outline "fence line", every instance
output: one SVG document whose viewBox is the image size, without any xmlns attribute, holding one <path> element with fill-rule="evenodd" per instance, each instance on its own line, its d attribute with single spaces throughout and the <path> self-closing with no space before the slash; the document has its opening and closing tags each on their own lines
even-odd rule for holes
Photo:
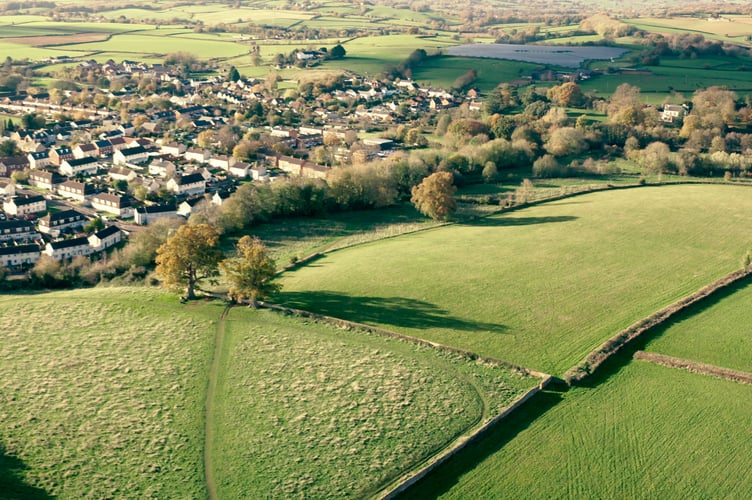
<svg viewBox="0 0 752 500">
<path fill-rule="evenodd" d="M 637 351 L 634 355 L 634 359 L 641 360 L 668 367 L 682 369 L 690 372 L 717 377 L 739 383 L 748 384 L 752 384 L 752 373 L 727 368 L 661 354 L 642 351 Z"/>
</svg>

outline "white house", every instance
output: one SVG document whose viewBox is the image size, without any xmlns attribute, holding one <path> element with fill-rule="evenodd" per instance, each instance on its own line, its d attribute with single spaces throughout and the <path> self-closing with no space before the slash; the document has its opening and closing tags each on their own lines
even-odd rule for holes
<svg viewBox="0 0 752 500">
<path fill-rule="evenodd" d="M 141 146 L 136 146 L 118 150 L 117 149 L 113 155 L 113 162 L 115 165 L 138 164 L 144 162 L 148 159 L 148 152 Z"/>
<path fill-rule="evenodd" d="M 92 175 L 96 174 L 99 167 L 99 164 L 95 158 L 91 157 L 82 157 L 84 158 L 62 160 L 59 169 L 62 174 L 70 176 L 85 175 Z"/>
<path fill-rule="evenodd" d="M 179 156 L 183 154 L 186 150 L 186 146 L 182 144 L 174 142 L 169 142 L 171 143 L 162 144 L 160 148 L 160 153 L 169 155 L 174 156 Z"/>
<path fill-rule="evenodd" d="M 191 148 L 191 149 L 186 150 L 183 154 L 184 159 L 188 161 L 194 161 L 200 163 L 207 163 L 212 156 L 210 152 L 202 149 Z"/>
<path fill-rule="evenodd" d="M 112 225 L 105 228 L 88 237 L 88 241 L 90 245 L 95 252 L 99 252 L 118 244 L 122 239 L 122 231 L 116 226 Z"/>
<path fill-rule="evenodd" d="M 208 161 L 209 165 L 219 168 L 226 171 L 238 162 L 233 156 L 222 155 L 211 157 Z"/>
<path fill-rule="evenodd" d="M 110 213 L 123 218 L 127 218 L 133 215 L 133 210 L 128 196 L 123 196 L 110 193 L 100 193 L 95 195 L 91 199 L 91 204 L 94 209 L 98 211 Z"/>
<path fill-rule="evenodd" d="M 176 165 L 170 161 L 160 160 L 155 160 L 150 163 L 148 167 L 148 173 L 153 176 L 165 177 L 169 177 L 174 175 L 176 171 Z"/>
<path fill-rule="evenodd" d="M 179 196 L 189 196 L 203 194 L 206 189 L 206 179 L 199 173 L 193 173 L 195 174 L 182 175 L 169 180 L 166 185 L 167 189 L 175 193 Z"/>
<path fill-rule="evenodd" d="M 179 218 L 175 205 L 154 205 L 156 206 L 141 207 L 136 209 L 134 215 L 134 223 L 141 225 L 145 225 L 159 218 Z"/>
<path fill-rule="evenodd" d="M 0 247 L 0 265 L 5 268 L 12 269 L 35 264 L 41 255 L 41 250 L 39 246 L 35 244 L 28 244 L 24 245 L 20 245 L 4 247 Z"/>
<path fill-rule="evenodd" d="M 51 235 L 55 237 L 64 231 L 82 228 L 88 221 L 83 214 L 72 209 L 55 212 L 51 212 L 38 220 L 38 230 L 43 233 Z"/>
<path fill-rule="evenodd" d="M 3 209 L 8 215 L 23 216 L 36 213 L 45 212 L 47 208 L 45 198 L 42 196 L 17 196 L 3 202 Z"/>
<path fill-rule="evenodd" d="M 94 252 L 87 237 L 80 237 L 71 239 L 58 241 L 47 243 L 45 248 L 44 253 L 57 260 L 67 259 L 79 256 L 87 256 Z"/>
<path fill-rule="evenodd" d="M 81 182 L 69 180 L 57 186 L 57 193 L 62 197 L 79 201 L 84 201 L 95 193 L 92 185 Z"/>
<path fill-rule="evenodd" d="M 36 231 L 32 222 L 18 219 L 8 220 L 0 221 L 0 242 L 6 243 L 12 241 L 16 242 L 37 240 L 41 238 L 41 235 Z"/>
</svg>

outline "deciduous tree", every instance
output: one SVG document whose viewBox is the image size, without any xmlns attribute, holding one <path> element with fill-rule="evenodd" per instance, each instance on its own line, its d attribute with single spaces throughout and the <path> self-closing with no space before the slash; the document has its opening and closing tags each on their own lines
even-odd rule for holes
<svg viewBox="0 0 752 500">
<path fill-rule="evenodd" d="M 436 172 L 427 177 L 418 185 L 412 188 L 412 196 L 411 201 L 421 213 L 436 220 L 446 220 L 457 209 L 457 203 L 454 195 L 457 187 L 453 185 L 453 175 L 449 172 Z"/>
<path fill-rule="evenodd" d="M 267 248 L 259 238 L 245 235 L 236 244 L 237 257 L 224 260 L 219 264 L 230 285 L 228 295 L 231 300 L 236 301 L 249 300 L 251 306 L 255 308 L 258 300 L 277 292 L 281 289 L 281 285 L 273 281 L 276 275 L 276 262 L 268 255 Z"/>
<path fill-rule="evenodd" d="M 190 299 L 194 298 L 196 285 L 203 279 L 218 275 L 218 264 L 222 256 L 221 252 L 217 248 L 219 237 L 217 230 L 208 224 L 187 224 L 182 226 L 157 249 L 156 266 L 156 274 L 162 281 L 164 286 L 173 289 L 186 289 L 186 298 Z"/>
</svg>

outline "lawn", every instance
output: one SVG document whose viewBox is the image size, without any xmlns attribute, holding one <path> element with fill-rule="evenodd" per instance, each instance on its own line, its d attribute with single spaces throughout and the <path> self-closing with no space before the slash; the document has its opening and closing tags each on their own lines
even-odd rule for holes
<svg viewBox="0 0 752 500">
<path fill-rule="evenodd" d="M 227 367 L 217 382 L 217 400 L 213 449 L 218 498 L 262 497 L 269 498 L 319 498 L 368 497 L 389 482 L 494 415 L 535 384 L 538 380 L 431 348 L 374 335 L 344 330 L 271 312 L 234 307 L 226 319 L 221 366 Z"/>
<path fill-rule="evenodd" d="M 460 454 L 405 494 L 405 498 L 567 498 L 590 499 L 615 498 L 746 498 L 752 489 L 752 477 L 748 472 L 752 464 L 752 386 L 745 385 L 638 361 L 634 361 L 594 389 L 578 388 L 565 393 L 545 392 L 538 395 L 480 443 Z"/>
<path fill-rule="evenodd" d="M 749 306 L 752 296 L 752 284 L 747 283 L 730 293 L 723 294 L 719 299 L 692 309 L 651 336 L 655 338 L 649 342 L 646 350 L 658 353 L 743 371 L 752 372 L 752 337 L 748 326 L 752 323 L 752 310 Z"/>
<path fill-rule="evenodd" d="M 742 257 L 752 244 L 752 237 L 737 229 L 747 222 L 752 203 L 748 188 L 722 185 L 701 185 L 653 187 L 589 194 L 468 223 L 449 226 L 338 251 L 282 277 L 283 290 L 274 300 L 291 306 L 378 325 L 505 360 L 549 373 L 561 374 L 614 333 L 737 268 Z"/>
<path fill-rule="evenodd" d="M 203 409 L 211 343 L 221 307 L 213 304 L 198 304 L 190 308 L 180 305 L 176 297 L 144 289 L 112 288 L 0 297 L 0 391 L 0 448 L 28 469 L 21 471 L 24 482 L 60 498 L 201 498 L 206 496 L 203 474 Z M 11 473 L 7 460 L 0 460 L 0 488 L 6 494 Z"/>
</svg>

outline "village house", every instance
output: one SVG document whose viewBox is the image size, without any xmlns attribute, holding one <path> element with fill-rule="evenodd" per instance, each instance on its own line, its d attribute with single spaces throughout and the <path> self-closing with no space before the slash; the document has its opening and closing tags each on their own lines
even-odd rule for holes
<svg viewBox="0 0 752 500">
<path fill-rule="evenodd" d="M 49 153 L 49 158 L 52 164 L 59 166 L 65 160 L 70 160 L 74 159 L 73 152 L 70 147 L 65 146 L 61 146 L 56 148 L 52 148 Z"/>
<path fill-rule="evenodd" d="M 136 146 L 118 150 L 113 153 L 113 162 L 115 165 L 138 164 L 144 162 L 148 159 L 148 152 L 141 146 Z"/>
<path fill-rule="evenodd" d="M 228 191 L 218 191 L 214 193 L 211 199 L 211 203 L 217 206 L 222 206 L 226 200 L 233 194 Z"/>
<path fill-rule="evenodd" d="M 16 156 L 0 158 L 0 176 L 9 177 L 13 172 L 26 170 L 30 166 L 27 156 L 23 155 L 21 156 Z"/>
<path fill-rule="evenodd" d="M 223 155 L 217 155 L 219 156 L 214 156 L 208 160 L 209 165 L 217 168 L 221 168 L 222 170 L 229 171 L 229 168 L 233 166 L 237 161 L 233 156 Z"/>
<path fill-rule="evenodd" d="M 94 251 L 87 237 L 72 238 L 74 239 L 61 240 L 47 243 L 45 248 L 44 253 L 57 260 L 71 259 L 78 256 L 87 256 L 94 252 Z"/>
<path fill-rule="evenodd" d="M 78 144 L 73 150 L 74 158 L 79 159 L 87 157 L 94 157 L 98 155 L 97 148 L 94 143 Z"/>
<path fill-rule="evenodd" d="M 208 162 L 212 155 L 209 151 L 201 149 L 190 148 L 183 153 L 183 156 L 186 161 L 194 161 L 200 163 L 204 163 Z"/>
<path fill-rule="evenodd" d="M 31 185 L 42 189 L 53 190 L 62 183 L 67 179 L 56 172 L 52 172 L 45 170 L 32 170 L 29 175 L 28 183 Z"/>
<path fill-rule="evenodd" d="M 45 197 L 36 195 L 28 196 L 17 196 L 3 202 L 3 209 L 7 214 L 17 216 L 24 216 L 38 213 L 45 212 L 47 208 Z"/>
<path fill-rule="evenodd" d="M 40 239 L 41 235 L 36 231 L 32 222 L 18 219 L 0 221 L 0 242 L 6 242 L 13 241 L 17 242 L 24 241 L 32 241 Z"/>
<path fill-rule="evenodd" d="M 95 158 L 91 157 L 85 157 L 77 159 L 65 159 L 60 165 L 59 169 L 61 174 L 69 176 L 86 176 L 95 175 L 99 167 L 99 164 Z"/>
<path fill-rule="evenodd" d="M 230 176 L 238 178 L 243 179 L 247 178 L 249 176 L 251 167 L 250 164 L 243 162 L 237 162 L 228 169 L 227 171 Z"/>
<path fill-rule="evenodd" d="M 113 154 L 113 146 L 111 142 L 106 139 L 94 141 L 94 145 L 96 149 L 97 156 L 102 157 L 109 156 Z"/>
<path fill-rule="evenodd" d="M 113 167 L 108 170 L 108 175 L 111 180 L 123 180 L 127 182 L 130 182 L 137 178 L 137 174 L 132 170 L 128 168 L 122 167 Z"/>
<path fill-rule="evenodd" d="M 0 195 L 5 196 L 16 196 L 16 187 L 14 182 L 10 181 L 0 181 Z"/>
<path fill-rule="evenodd" d="M 169 180 L 166 185 L 167 189 L 173 192 L 178 196 L 190 196 L 199 194 L 203 194 L 206 190 L 206 180 L 202 174 L 197 173 L 177 176 Z"/>
<path fill-rule="evenodd" d="M 661 114 L 661 118 L 663 122 L 669 123 L 673 123 L 683 118 L 687 110 L 684 106 L 667 104 L 665 105 Z"/>
<path fill-rule="evenodd" d="M 169 161 L 161 160 L 154 160 L 149 164 L 148 169 L 148 173 L 153 176 L 166 177 L 170 177 L 175 175 L 177 169 L 175 164 Z"/>
<path fill-rule="evenodd" d="M 88 221 L 86 217 L 81 213 L 72 209 L 56 212 L 52 212 L 38 219 L 38 228 L 39 232 L 50 235 L 57 238 L 62 232 L 71 231 L 82 228 Z"/>
<path fill-rule="evenodd" d="M 182 155 L 186 151 L 186 147 L 184 144 L 173 142 L 169 142 L 171 143 L 166 143 L 161 145 L 160 149 L 160 153 L 176 157 Z"/>
<path fill-rule="evenodd" d="M 166 205 L 158 205 L 136 208 L 134 215 L 134 223 L 141 225 L 146 225 L 155 220 L 162 218 L 178 218 L 177 209 L 174 204 L 170 204 Z"/>
<path fill-rule="evenodd" d="M 112 214 L 122 218 L 127 218 L 133 215 L 130 198 L 126 195 L 120 195 L 109 193 L 101 193 L 94 195 L 91 199 L 91 205 L 95 210 Z"/>
<path fill-rule="evenodd" d="M 37 152 L 28 153 L 27 157 L 29 162 L 30 169 L 35 169 L 42 168 L 52 163 L 49 157 L 49 150 L 45 149 L 45 150 Z"/>
<path fill-rule="evenodd" d="M 92 185 L 77 181 L 69 180 L 62 183 L 57 186 L 57 193 L 62 197 L 82 202 L 94 195 L 94 188 Z"/>
<path fill-rule="evenodd" d="M 0 247 L 0 266 L 9 269 L 17 269 L 32 266 L 38 261 L 41 255 L 41 249 L 39 245 L 35 244 L 24 244 L 4 247 Z"/>
<path fill-rule="evenodd" d="M 94 252 L 100 252 L 117 244 L 122 240 L 122 232 L 116 225 L 111 225 L 89 236 L 88 241 Z"/>
<path fill-rule="evenodd" d="M 177 215 L 188 218 L 193 212 L 195 207 L 200 203 L 206 199 L 202 196 L 195 197 L 189 198 L 180 203 L 177 208 Z"/>
</svg>

